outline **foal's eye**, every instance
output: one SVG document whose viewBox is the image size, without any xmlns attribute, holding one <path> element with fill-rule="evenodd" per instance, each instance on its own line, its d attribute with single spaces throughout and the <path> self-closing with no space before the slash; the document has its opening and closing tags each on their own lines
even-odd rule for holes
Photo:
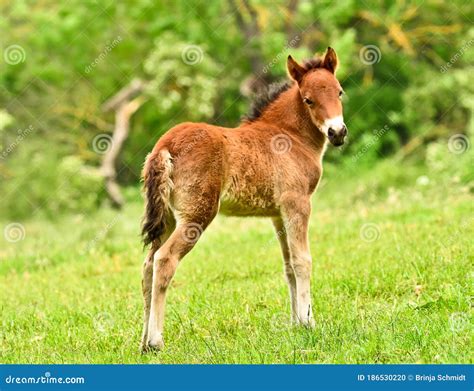
<svg viewBox="0 0 474 391">
<path fill-rule="evenodd" d="M 314 102 L 310 99 L 306 97 L 304 99 L 303 97 L 303 102 L 308 105 L 312 105 L 313 103 Z"/>
<path fill-rule="evenodd" d="M 344 93 L 341 89 L 339 92 L 339 97 L 343 97 L 342 96 Z"/>
</svg>

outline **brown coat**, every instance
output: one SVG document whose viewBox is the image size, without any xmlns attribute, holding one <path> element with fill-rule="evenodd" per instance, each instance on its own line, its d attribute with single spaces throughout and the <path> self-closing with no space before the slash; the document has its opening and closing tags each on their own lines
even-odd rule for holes
<svg viewBox="0 0 474 391">
<path fill-rule="evenodd" d="M 309 275 L 312 267 L 307 239 L 308 221 L 310 213 L 310 197 L 322 176 L 322 159 L 328 139 L 335 145 L 341 145 L 347 132 L 342 120 L 342 106 L 339 98 L 342 90 L 334 75 L 338 58 L 331 48 L 325 56 L 300 65 L 289 56 L 288 70 L 294 82 L 283 89 L 261 108 L 257 117 L 246 120 L 239 127 L 231 129 L 202 123 L 183 123 L 172 128 L 160 139 L 146 160 L 143 172 L 147 203 L 143 229 L 145 243 L 153 246 L 145 262 L 143 290 L 145 301 L 145 318 L 142 348 L 162 346 L 162 333 L 164 318 L 164 299 L 166 290 L 180 260 L 191 249 L 218 212 L 228 215 L 271 217 L 277 230 L 285 261 L 285 270 L 290 288 L 293 320 L 310 326 L 313 322 L 309 289 Z"/>
</svg>

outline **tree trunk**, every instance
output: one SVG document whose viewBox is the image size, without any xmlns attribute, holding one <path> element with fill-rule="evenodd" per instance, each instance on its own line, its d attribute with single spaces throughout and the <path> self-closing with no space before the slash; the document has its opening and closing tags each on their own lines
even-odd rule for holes
<svg viewBox="0 0 474 391">
<path fill-rule="evenodd" d="M 130 118 L 144 102 L 143 96 L 139 96 L 132 100 L 129 100 L 134 96 L 141 93 L 144 87 L 144 83 L 140 80 L 136 79 L 106 102 L 103 106 L 104 111 L 115 110 L 115 127 L 112 136 L 111 145 L 104 155 L 100 171 L 104 178 L 106 191 L 108 196 L 112 203 L 112 206 L 119 209 L 123 206 L 124 201 L 117 180 L 116 163 L 130 130 Z"/>
</svg>

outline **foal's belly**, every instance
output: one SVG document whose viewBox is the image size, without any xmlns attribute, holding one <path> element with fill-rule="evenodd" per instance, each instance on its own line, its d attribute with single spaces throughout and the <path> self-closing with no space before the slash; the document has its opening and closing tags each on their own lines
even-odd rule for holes
<svg viewBox="0 0 474 391">
<path fill-rule="evenodd" d="M 273 199 L 273 194 L 257 189 L 253 192 L 249 190 L 238 192 L 240 193 L 233 192 L 228 190 L 223 191 L 220 198 L 220 204 L 219 213 L 230 216 L 254 216 L 269 217 L 276 216 L 280 213 Z"/>
</svg>

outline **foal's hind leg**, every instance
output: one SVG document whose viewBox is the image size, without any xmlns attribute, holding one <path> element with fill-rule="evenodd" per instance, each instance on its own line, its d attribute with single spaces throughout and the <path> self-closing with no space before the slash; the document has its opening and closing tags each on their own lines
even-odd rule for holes
<svg viewBox="0 0 474 391">
<path fill-rule="evenodd" d="M 167 220 L 165 232 L 158 240 L 152 243 L 152 247 L 148 253 L 143 264 L 142 279 L 142 289 L 144 304 L 144 319 L 142 336 L 141 341 L 141 350 L 146 351 L 147 347 L 148 327 L 150 312 L 152 291 L 153 269 L 153 261 L 154 255 L 162 244 L 167 240 L 175 228 L 175 219 L 170 215 Z"/>
<path fill-rule="evenodd" d="M 153 256 L 157 249 L 160 243 L 152 243 L 152 249 L 148 253 L 146 257 L 143 265 L 142 274 L 142 291 L 144 303 L 143 328 L 141 342 L 140 347 L 142 351 L 145 351 L 147 347 L 146 345 L 148 332 L 148 324 L 150 311 L 151 299 L 152 282 L 153 274 Z"/>
<path fill-rule="evenodd" d="M 178 223 L 176 228 L 169 238 L 158 251 L 154 254 L 153 272 L 152 295 L 150 314 L 148 328 L 148 333 L 147 346 L 151 348 L 162 349 L 164 345 L 163 335 L 166 293 L 169 285 L 174 275 L 179 262 L 194 246 L 199 238 L 203 231 L 214 217 L 216 213 L 214 212 L 206 220 L 199 223 L 190 219 Z"/>
<path fill-rule="evenodd" d="M 290 294 L 291 312 L 291 319 L 292 323 L 296 323 L 298 318 L 297 313 L 297 300 L 296 279 L 293 267 L 291 263 L 290 254 L 287 235 L 282 219 L 279 217 L 273 219 L 273 222 L 280 245 L 284 262 L 284 268 L 285 274 L 289 289 Z"/>
</svg>

